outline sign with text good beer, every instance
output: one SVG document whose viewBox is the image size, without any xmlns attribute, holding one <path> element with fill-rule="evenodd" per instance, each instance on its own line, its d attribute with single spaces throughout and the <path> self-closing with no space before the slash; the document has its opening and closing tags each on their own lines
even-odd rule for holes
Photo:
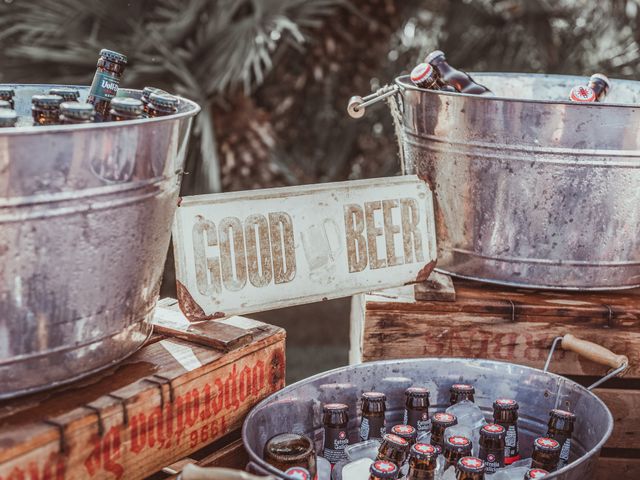
<svg viewBox="0 0 640 480">
<path fill-rule="evenodd" d="M 432 193 L 427 185 L 415 176 L 397 177 L 189 197 L 184 198 L 177 211 L 173 235 L 180 306 L 189 320 L 194 321 L 258 311 L 352 295 L 358 293 L 425 280 L 435 265 L 436 248 Z"/>
</svg>

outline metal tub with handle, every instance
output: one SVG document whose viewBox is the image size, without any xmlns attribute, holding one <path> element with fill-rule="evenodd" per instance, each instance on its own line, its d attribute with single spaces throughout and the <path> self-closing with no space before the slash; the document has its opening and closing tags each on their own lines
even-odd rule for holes
<svg viewBox="0 0 640 480">
<path fill-rule="evenodd" d="M 0 399 L 59 385 L 112 365 L 135 351 L 151 333 L 150 319 L 157 299 L 175 211 L 192 118 L 200 110 L 197 104 L 182 98 L 178 113 L 166 117 L 118 122 L 30 127 L 31 95 L 45 93 L 55 85 L 10 85 L 15 91 L 16 109 L 25 128 L 0 128 Z M 140 97 L 141 91 L 121 89 L 119 95 Z M 84 101 L 89 87 L 78 87 Z"/>
<path fill-rule="evenodd" d="M 571 87 L 589 82 L 587 77 L 509 73 L 473 73 L 474 79 L 490 88 L 497 96 L 479 96 L 419 89 L 405 76 L 397 77 L 394 83 L 365 98 L 353 97 L 348 108 L 349 115 L 357 118 L 363 116 L 367 107 L 386 98 L 393 114 L 405 173 L 418 173 L 434 190 L 438 248 L 438 270 L 461 277 L 502 284 L 541 288 L 584 290 L 632 288 L 640 284 L 640 82 L 614 79 L 605 103 L 579 104 L 568 100 Z"/>
<path fill-rule="evenodd" d="M 519 402 L 519 427 L 521 451 L 524 458 L 531 456 L 533 439 L 546 433 L 549 410 L 559 408 L 574 412 L 577 416 L 572 443 L 572 463 L 544 478 L 568 480 L 586 480 L 595 478 L 595 471 L 600 451 L 612 432 L 613 418 L 605 404 L 590 390 L 615 375 L 622 373 L 629 366 L 627 357 L 615 354 L 600 346 L 569 335 L 554 340 L 545 371 L 510 363 L 477 359 L 449 358 L 429 358 L 370 362 L 341 368 L 317 375 L 289 386 L 260 402 L 246 417 L 242 431 L 242 438 L 250 459 L 248 470 L 285 479 L 290 478 L 261 459 L 265 442 L 274 435 L 285 432 L 303 433 L 315 441 L 317 451 L 321 452 L 323 436 L 322 407 L 323 403 L 338 402 L 349 404 L 349 437 L 351 442 L 357 442 L 359 417 L 358 401 L 362 392 L 373 390 L 385 392 L 387 396 L 387 425 L 402 423 L 404 404 L 404 390 L 411 385 L 425 386 L 431 390 L 431 412 L 447 409 L 449 402 L 449 388 L 451 384 L 461 382 L 474 384 L 476 392 L 475 401 L 488 419 L 492 418 L 492 402 L 499 397 L 513 398 Z M 614 369 L 611 373 L 587 389 L 568 378 L 547 372 L 555 346 L 560 343 L 563 347 Z"/>
</svg>

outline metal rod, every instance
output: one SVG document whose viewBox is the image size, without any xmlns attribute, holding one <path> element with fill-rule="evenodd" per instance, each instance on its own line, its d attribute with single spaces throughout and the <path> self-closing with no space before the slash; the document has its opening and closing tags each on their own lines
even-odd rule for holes
<svg viewBox="0 0 640 480">
<path fill-rule="evenodd" d="M 563 337 L 559 336 L 554 339 L 545 364 L 543 370 L 546 374 L 548 371 L 553 354 L 559 342 L 562 341 Z"/>
<path fill-rule="evenodd" d="M 628 362 L 624 362 L 621 366 L 607 374 L 607 375 L 603 377 L 588 387 L 586 389 L 591 390 L 595 388 L 608 380 L 613 377 L 624 371 L 628 366 Z"/>
</svg>

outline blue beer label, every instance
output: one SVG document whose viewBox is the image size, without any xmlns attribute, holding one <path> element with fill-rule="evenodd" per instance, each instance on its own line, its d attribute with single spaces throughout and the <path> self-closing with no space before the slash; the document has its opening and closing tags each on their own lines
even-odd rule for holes
<svg viewBox="0 0 640 480">
<path fill-rule="evenodd" d="M 119 85 L 119 79 L 116 77 L 107 73 L 101 72 L 95 74 L 92 84 L 90 88 L 89 97 L 94 97 L 103 100 L 109 100 L 116 96 Z"/>
</svg>

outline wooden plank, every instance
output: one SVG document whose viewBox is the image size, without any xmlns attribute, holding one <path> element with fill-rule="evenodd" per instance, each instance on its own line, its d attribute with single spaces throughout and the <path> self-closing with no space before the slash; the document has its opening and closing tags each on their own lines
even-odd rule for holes
<svg viewBox="0 0 640 480">
<path fill-rule="evenodd" d="M 195 345 L 175 338 L 159 340 L 146 346 L 113 369 L 71 386 L 2 403 L 0 409 L 0 479 L 141 479 L 240 427 L 245 415 L 255 403 L 284 385 L 284 330 L 264 324 L 266 328 L 256 333 L 252 342 L 225 354 L 216 349 Z"/>
<path fill-rule="evenodd" d="M 249 460 L 248 454 L 245 449 L 242 440 L 238 439 L 223 448 L 204 458 L 198 463 L 200 466 L 207 467 L 214 467 L 231 468 L 244 470 Z"/>
<path fill-rule="evenodd" d="M 435 264 L 436 248 L 432 193 L 424 182 L 413 176 L 399 177 L 189 197 L 183 199 L 177 211 L 173 232 L 180 307 L 190 321 L 216 318 L 353 295 L 362 292 L 426 280 Z"/>
<path fill-rule="evenodd" d="M 630 458 L 604 457 L 600 456 L 597 469 L 596 480 L 609 480 L 613 479 L 618 480 L 638 480 L 640 477 L 640 458 Z"/>
<path fill-rule="evenodd" d="M 448 301 L 452 302 L 456 300 L 456 295 L 454 285 L 450 276 L 434 271 L 433 271 L 427 280 L 423 282 L 415 284 L 414 289 L 414 296 L 417 301 Z"/>
<path fill-rule="evenodd" d="M 614 426 L 612 434 L 605 447 L 612 448 L 640 448 L 640 390 L 613 389 L 601 388 L 593 390 L 604 402 L 608 406 L 612 413 L 614 418 Z"/>
</svg>

